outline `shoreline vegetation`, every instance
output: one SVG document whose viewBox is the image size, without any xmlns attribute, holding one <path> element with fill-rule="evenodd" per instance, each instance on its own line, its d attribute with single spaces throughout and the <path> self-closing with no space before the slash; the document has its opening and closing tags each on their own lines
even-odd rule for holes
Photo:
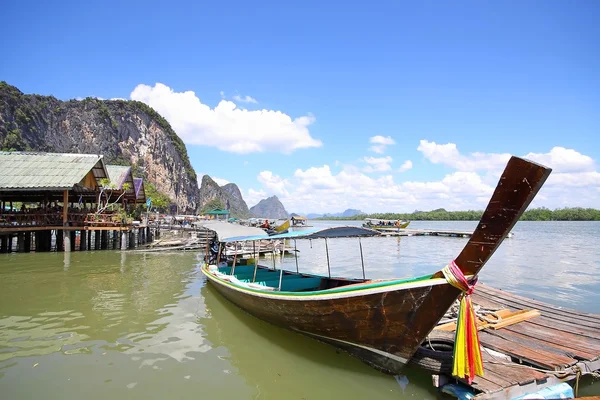
<svg viewBox="0 0 600 400">
<path fill-rule="evenodd" d="M 412 213 L 383 213 L 361 214 L 349 217 L 341 217 L 325 216 L 314 219 L 319 220 L 362 220 L 369 218 L 387 220 L 435 221 L 479 221 L 483 212 L 482 210 L 456 211 L 447 211 L 443 208 L 430 211 L 416 211 Z M 524 213 L 520 219 L 522 221 L 600 221 L 600 210 L 591 208 L 585 208 L 575 207 L 573 208 L 564 208 L 552 210 L 545 208 L 536 208 L 528 210 Z"/>
</svg>

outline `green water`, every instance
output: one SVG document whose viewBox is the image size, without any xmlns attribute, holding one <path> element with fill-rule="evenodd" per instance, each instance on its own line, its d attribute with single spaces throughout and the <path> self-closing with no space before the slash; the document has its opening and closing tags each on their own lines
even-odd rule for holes
<svg viewBox="0 0 600 400">
<path fill-rule="evenodd" d="M 54 253 L 2 255 L 0 272 L 0 398 L 5 399 L 107 399 L 191 398 L 256 399 L 362 399 L 372 396 L 382 399 L 397 399 L 403 396 L 436 397 L 427 375 L 418 371 L 411 371 L 400 380 L 411 382 L 403 390 L 395 378 L 380 373 L 327 345 L 257 320 L 234 307 L 207 286 L 198 268 L 196 254 L 136 254 L 104 251 L 66 254 Z"/>
<path fill-rule="evenodd" d="M 427 373 L 410 368 L 398 378 L 382 374 L 332 347 L 292 332 L 269 325 L 241 311 L 219 296 L 211 286 L 207 286 L 198 266 L 200 255 L 195 253 L 143 253 L 99 251 L 92 252 L 21 254 L 0 254 L 0 399 L 355 399 L 440 398 Z M 518 223 L 515 238 L 504 243 L 481 274 L 483 282 L 559 305 L 600 314 L 600 223 L 561 224 Z M 373 278 L 414 276 L 434 272 L 465 245 L 466 239 L 430 237 L 410 237 L 363 240 L 367 276 Z M 362 274 L 355 241 L 341 239 L 341 250 L 330 245 L 333 274 L 355 276 Z M 299 243 L 301 269 L 326 274 L 327 266 L 323 246 L 318 241 Z M 579 395 L 600 395 L 600 383 L 586 378 Z M 290 269 L 295 269 L 295 259 L 276 260 Z"/>
</svg>

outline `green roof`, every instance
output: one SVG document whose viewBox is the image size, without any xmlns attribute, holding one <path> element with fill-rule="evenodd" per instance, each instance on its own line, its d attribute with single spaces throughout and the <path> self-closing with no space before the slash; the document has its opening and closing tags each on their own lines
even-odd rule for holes
<svg viewBox="0 0 600 400">
<path fill-rule="evenodd" d="M 0 191 L 29 190 L 61 190 L 70 189 L 81 181 L 92 169 L 97 181 L 108 176 L 101 155 L 86 154 L 45 153 L 28 152 L 0 152 Z"/>
<path fill-rule="evenodd" d="M 210 211 L 204 214 L 208 215 L 227 215 L 231 213 L 227 210 L 219 209 L 214 209 Z"/>
</svg>

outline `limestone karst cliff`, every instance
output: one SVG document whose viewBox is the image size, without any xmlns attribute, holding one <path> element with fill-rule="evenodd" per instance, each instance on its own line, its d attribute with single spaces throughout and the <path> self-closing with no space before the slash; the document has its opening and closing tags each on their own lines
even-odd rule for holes
<svg viewBox="0 0 600 400">
<path fill-rule="evenodd" d="M 285 208 L 277 196 L 273 196 L 262 200 L 254 206 L 249 209 L 254 217 L 269 218 L 287 219 L 289 215 Z"/>
<path fill-rule="evenodd" d="M 180 212 L 193 212 L 197 210 L 199 190 L 196 175 L 188 158 L 185 145 L 173 130 L 167 121 L 149 106 L 139 101 L 86 99 L 62 101 L 52 96 L 27 95 L 5 82 L 0 82 L 0 150 L 36 151 L 104 154 L 106 163 L 131 164 L 137 176 L 142 176 L 149 182 L 179 205 Z"/>
<path fill-rule="evenodd" d="M 202 179 L 198 198 L 199 210 L 203 209 L 205 205 L 214 200 L 219 200 L 221 206 L 226 208 L 229 204 L 230 216 L 238 218 L 246 218 L 251 215 L 247 205 L 243 199 L 240 191 L 236 184 L 229 183 L 221 187 L 208 175 L 204 175 Z"/>
</svg>

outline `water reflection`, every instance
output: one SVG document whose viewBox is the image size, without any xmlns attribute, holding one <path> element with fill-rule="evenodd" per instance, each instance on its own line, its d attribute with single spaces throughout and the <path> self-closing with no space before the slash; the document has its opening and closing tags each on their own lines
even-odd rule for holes
<svg viewBox="0 0 600 400">
<path fill-rule="evenodd" d="M 256 394 L 263 398 L 279 398 L 284 392 L 286 398 L 300 399 L 305 398 L 323 399 L 328 398 L 345 398 L 362 399 L 371 397 L 381 399 L 397 399 L 403 396 L 436 397 L 436 392 L 429 386 L 430 377 L 422 372 L 407 369 L 406 376 L 399 377 L 402 386 L 392 377 L 378 372 L 345 353 L 337 350 L 333 347 L 296 333 L 268 324 L 244 312 L 218 294 L 210 284 L 200 290 L 206 305 L 206 316 L 199 319 L 207 338 L 213 348 L 224 348 L 227 352 L 226 358 L 235 368 L 230 372 L 244 377 L 249 385 L 256 388 Z"/>
<path fill-rule="evenodd" d="M 3 398 L 37 398 L 52 399 L 79 398 L 84 386 L 87 400 L 111 398 L 197 398 L 199 394 L 209 398 L 346 398 L 350 399 L 415 397 L 431 398 L 436 395 L 426 374 L 408 369 L 406 377 L 395 378 L 381 374 L 353 358 L 315 340 L 267 324 L 241 311 L 206 286 L 197 265 L 201 256 L 189 253 L 144 253 L 103 251 L 97 252 L 50 253 L 0 255 L 0 392 Z M 515 239 L 506 240 L 483 270 L 480 280 L 497 287 L 558 305 L 600 314 L 600 223 L 517 223 Z M 368 278 L 406 277 L 436 271 L 459 253 L 468 240 L 459 238 L 421 237 L 362 239 L 365 271 Z M 358 239 L 329 240 L 332 275 L 362 277 Z M 298 241 L 298 262 L 300 271 L 327 274 L 327 263 L 324 241 Z M 475 223 L 417 222 L 414 227 L 472 229 Z M 295 256 L 275 257 L 276 266 L 296 270 Z M 273 258 L 266 258 L 267 265 L 272 265 Z"/>
</svg>

